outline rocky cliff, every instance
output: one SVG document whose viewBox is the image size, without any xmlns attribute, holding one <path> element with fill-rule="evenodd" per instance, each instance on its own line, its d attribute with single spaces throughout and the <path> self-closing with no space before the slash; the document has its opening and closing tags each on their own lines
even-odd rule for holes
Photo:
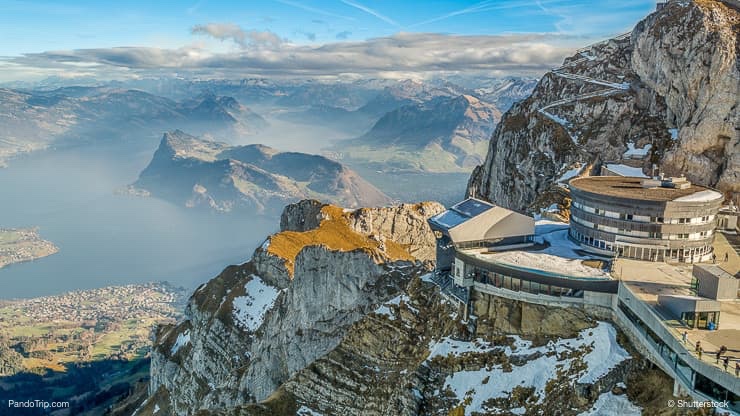
<svg viewBox="0 0 740 416">
<path fill-rule="evenodd" d="M 740 95 L 740 68 L 738 64 L 738 32 L 740 12 L 728 3 L 710 0 L 692 1 L 669 1 L 635 26 L 631 33 L 583 48 L 564 60 L 563 66 L 545 74 L 529 97 L 513 106 L 503 117 L 492 136 L 485 161 L 472 172 L 467 192 L 518 210 L 532 211 L 562 199 L 557 185 L 578 174 L 588 174 L 604 162 L 621 163 L 642 168 L 649 175 L 653 163 L 668 175 L 684 174 L 693 182 L 716 187 L 728 194 L 740 193 L 740 139 L 738 135 L 738 102 Z"/>
<path fill-rule="evenodd" d="M 151 402 L 173 414 L 189 415 L 200 409 L 226 408 L 265 399 L 290 377 L 336 347 L 350 326 L 383 302 L 399 294 L 412 278 L 427 269 L 434 242 L 432 232 L 425 225 L 426 218 L 442 211 L 444 207 L 435 203 L 408 204 L 395 207 L 351 211 L 313 201 L 303 201 L 286 208 L 279 233 L 268 238 L 249 263 L 229 267 L 194 293 L 186 309 L 186 320 L 177 325 L 160 328 L 152 357 Z"/>
<path fill-rule="evenodd" d="M 275 215 L 285 204 L 306 198 L 315 198 L 351 207 L 383 205 L 390 203 L 390 199 L 356 173 L 339 163 L 320 156 L 294 152 L 281 152 L 264 145 L 230 146 L 224 143 L 200 139 L 177 130 L 165 134 L 150 163 L 129 191 L 139 194 L 151 194 L 190 207 L 203 207 L 220 212 L 239 211 Z"/>
<path fill-rule="evenodd" d="M 649 365 L 602 315 L 576 307 L 545 307 L 478 294 L 473 298 L 474 319 L 464 321 L 459 304 L 442 294 L 423 263 L 431 259 L 434 237 L 424 220 L 444 209 L 436 203 L 408 204 L 390 208 L 347 210 L 309 200 L 287 206 L 281 219 L 281 231 L 269 237 L 248 264 L 228 267 L 223 273 L 195 291 L 187 308 L 185 322 L 159 328 L 152 358 L 150 394 L 135 415 L 304 415 L 468 415 L 484 413 L 505 414 L 595 414 L 616 409 L 627 416 L 663 410 L 672 393 L 670 380 Z"/>
<path fill-rule="evenodd" d="M 410 280 L 397 296 L 375 308 L 349 326 L 340 342 L 287 379 L 271 394 L 257 403 L 245 401 L 234 406 L 216 406 L 196 412 L 198 416 L 317 415 L 408 415 L 542 414 L 585 415 L 612 414 L 629 415 L 650 414 L 677 414 L 665 409 L 665 400 L 672 397 L 671 380 L 649 366 L 612 326 L 577 308 L 546 307 L 501 299 L 477 299 L 474 305 L 483 326 L 462 320 L 456 303 L 448 301 L 425 274 Z M 173 394 L 161 387 L 140 409 L 137 415 L 170 414 Z M 492 320 L 502 320 L 500 328 Z"/>
</svg>

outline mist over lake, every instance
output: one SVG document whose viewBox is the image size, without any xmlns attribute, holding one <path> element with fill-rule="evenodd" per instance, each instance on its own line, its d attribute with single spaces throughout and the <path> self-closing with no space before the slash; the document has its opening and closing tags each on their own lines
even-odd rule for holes
<svg viewBox="0 0 740 416">
<path fill-rule="evenodd" d="M 7 169 L 0 169 L 0 219 L 4 227 L 39 227 L 41 236 L 57 245 L 60 250 L 57 254 L 31 262 L 16 264 L 0 269 L 0 298 L 32 297 L 59 293 L 70 290 L 162 280 L 187 287 L 192 287 L 217 275 L 226 265 L 245 262 L 250 258 L 253 250 L 270 233 L 276 231 L 279 221 L 247 215 L 222 215 L 189 209 L 154 198 L 142 198 L 115 194 L 115 190 L 133 182 L 142 168 L 146 166 L 158 142 L 158 136 L 132 143 L 107 143 L 91 146 L 52 150 L 14 160 Z"/>
</svg>

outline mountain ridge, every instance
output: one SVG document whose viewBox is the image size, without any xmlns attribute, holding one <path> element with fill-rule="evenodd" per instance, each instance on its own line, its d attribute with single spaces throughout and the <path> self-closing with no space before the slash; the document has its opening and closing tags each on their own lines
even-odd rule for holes
<svg viewBox="0 0 740 416">
<path fill-rule="evenodd" d="M 219 212 L 246 211 L 251 210 L 270 215 L 287 203 L 310 197 L 331 201 L 337 201 L 351 207 L 363 205 L 386 205 L 390 199 L 351 170 L 339 163 L 320 156 L 294 152 L 281 152 L 264 145 L 231 146 L 225 143 L 201 139 L 178 130 L 165 133 L 149 164 L 141 173 L 138 180 L 132 185 L 132 192 L 149 193 L 188 207 L 204 206 Z"/>
<path fill-rule="evenodd" d="M 740 139 L 736 130 L 740 92 L 740 69 L 737 64 L 739 11 L 724 3 L 713 1 L 670 1 L 637 24 L 629 34 L 585 47 L 564 61 L 563 65 L 543 76 L 530 96 L 513 106 L 503 117 L 493 134 L 485 161 L 473 170 L 466 192 L 516 210 L 534 212 L 562 199 L 561 185 L 572 170 L 584 175 L 597 173 L 602 163 L 639 163 L 644 172 L 651 172 L 654 163 L 667 175 L 686 175 L 692 182 L 717 187 L 729 197 L 740 192 Z"/>
</svg>

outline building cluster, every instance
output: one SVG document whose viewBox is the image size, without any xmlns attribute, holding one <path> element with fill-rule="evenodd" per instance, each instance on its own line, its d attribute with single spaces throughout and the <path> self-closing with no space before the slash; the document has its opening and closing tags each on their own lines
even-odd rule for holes
<svg viewBox="0 0 740 416">
<path fill-rule="evenodd" d="M 733 368 L 740 360 L 740 340 L 732 333 L 740 327 L 740 302 L 738 298 L 738 273 L 730 265 L 739 254 L 731 249 L 717 255 L 715 242 L 716 232 L 737 227 L 737 210 L 731 205 L 723 207 L 724 196 L 715 190 L 692 183 L 683 178 L 613 176 L 572 178 L 568 185 L 571 198 L 570 223 L 554 230 L 551 223 L 537 223 L 534 218 L 475 198 L 464 200 L 428 221 L 437 238 L 437 265 L 433 279 L 449 298 L 459 303 L 464 317 L 468 319 L 473 303 L 482 297 L 494 296 L 538 304 L 583 308 L 616 323 L 642 352 L 675 380 L 675 394 L 689 394 L 700 400 L 728 400 L 735 411 L 740 411 L 740 378 L 695 355 L 687 340 L 703 342 L 707 349 L 717 348 L 717 355 L 724 353 Z M 729 350 L 720 340 L 728 337 L 736 340 Z M 591 272 L 581 270 L 586 263 L 595 266 Z"/>
<path fill-rule="evenodd" d="M 152 316 L 175 317 L 178 313 L 178 303 L 182 302 L 183 294 L 181 290 L 174 289 L 167 285 L 156 283 L 149 283 L 141 285 L 132 285 L 108 287 L 70 292 L 62 295 L 42 297 L 25 300 L 14 303 L 9 307 L 32 322 L 45 322 L 59 320 L 75 322 L 109 320 L 118 322 Z"/>
</svg>

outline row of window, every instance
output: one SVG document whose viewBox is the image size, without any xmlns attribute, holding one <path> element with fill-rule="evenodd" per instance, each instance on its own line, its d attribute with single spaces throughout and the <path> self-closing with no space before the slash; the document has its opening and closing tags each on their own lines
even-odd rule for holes
<svg viewBox="0 0 740 416">
<path fill-rule="evenodd" d="M 573 200 L 572 205 L 577 208 L 589 213 L 616 219 L 639 222 L 665 224 L 695 224 L 697 225 L 710 223 L 716 217 L 713 215 L 707 215 L 699 217 L 669 218 L 654 216 L 650 216 L 619 212 L 607 210 L 600 208 L 594 208 Z"/>
<path fill-rule="evenodd" d="M 702 261 L 703 257 L 712 253 L 713 249 L 711 245 L 707 245 L 686 249 L 675 249 L 667 250 L 659 247 L 651 248 L 636 247 L 627 245 L 616 245 L 613 243 L 587 236 L 572 228 L 571 227 L 570 232 L 571 237 L 577 241 L 600 249 L 612 252 L 616 250 L 620 256 L 650 260 L 661 261 L 669 261 L 673 260 L 680 261 Z"/>
<path fill-rule="evenodd" d="M 666 233 L 631 230 L 609 226 L 601 224 L 597 224 L 580 218 L 574 215 L 571 215 L 571 220 L 586 227 L 605 232 L 615 234 L 631 237 L 659 239 L 666 240 L 679 240 L 683 239 L 694 240 L 699 240 L 709 238 L 713 233 L 712 229 L 693 233 Z"/>
<path fill-rule="evenodd" d="M 574 289 L 560 287 L 553 285 L 543 284 L 513 277 L 494 272 L 489 271 L 474 267 L 472 273 L 475 281 L 500 288 L 516 291 L 520 291 L 533 294 L 554 296 L 561 297 L 583 297 L 583 291 Z"/>
</svg>

